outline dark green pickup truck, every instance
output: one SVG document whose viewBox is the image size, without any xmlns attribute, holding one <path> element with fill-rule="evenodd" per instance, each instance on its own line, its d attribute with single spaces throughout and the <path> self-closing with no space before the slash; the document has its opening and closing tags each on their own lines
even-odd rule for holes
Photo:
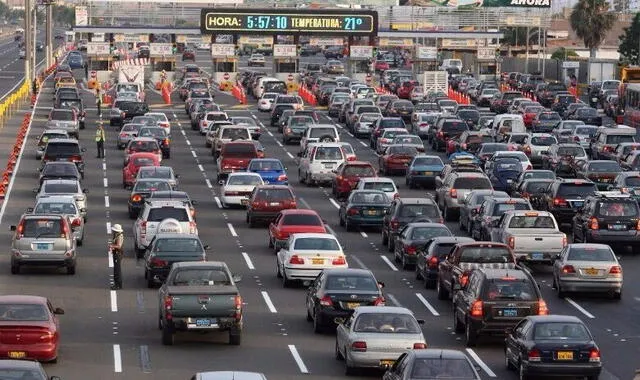
<svg viewBox="0 0 640 380">
<path fill-rule="evenodd" d="M 162 331 L 162 344 L 167 345 L 173 345 L 176 331 L 229 331 L 229 345 L 240 345 L 243 324 L 242 311 L 242 299 L 235 284 L 240 278 L 232 275 L 224 262 L 212 262 L 180 262 L 173 265 L 165 282 L 159 290 L 159 327 Z"/>
</svg>

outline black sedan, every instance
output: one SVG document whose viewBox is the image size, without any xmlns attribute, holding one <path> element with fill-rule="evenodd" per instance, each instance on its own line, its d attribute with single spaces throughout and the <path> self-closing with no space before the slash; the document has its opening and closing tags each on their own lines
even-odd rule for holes
<svg viewBox="0 0 640 380">
<path fill-rule="evenodd" d="M 57 161 L 53 161 L 49 162 L 46 162 L 44 166 L 40 171 L 39 182 L 41 185 L 45 180 L 54 179 L 71 179 L 81 181 L 82 177 L 75 163 L 71 162 Z"/>
<path fill-rule="evenodd" d="M 164 127 L 157 127 L 142 127 L 138 133 L 138 137 L 150 137 L 156 139 L 161 149 L 163 158 L 169 159 L 171 155 L 170 137 Z"/>
<path fill-rule="evenodd" d="M 553 131 L 556 127 L 562 120 L 561 116 L 556 112 L 540 112 L 534 119 L 532 122 L 531 132 L 536 133 L 549 133 Z"/>
<path fill-rule="evenodd" d="M 339 222 L 340 226 L 344 226 L 347 231 L 351 231 L 354 227 L 369 226 L 382 227 L 384 216 L 390 206 L 391 201 L 383 191 L 375 190 L 358 190 L 352 191 L 348 199 L 340 205 L 339 212 Z"/>
<path fill-rule="evenodd" d="M 416 266 L 416 279 L 423 279 L 425 283 L 425 288 L 431 289 L 435 289 L 439 270 L 439 263 L 445 259 L 449 254 L 454 246 L 459 243 L 468 243 L 476 241 L 467 237 L 445 236 L 430 238 L 418 251 Z"/>
<path fill-rule="evenodd" d="M 206 261 L 206 253 L 205 251 L 209 249 L 209 245 L 203 245 L 198 236 L 192 235 L 168 233 L 157 234 L 150 243 L 145 253 L 145 270 L 144 277 L 147 282 L 147 287 L 152 288 L 157 284 L 162 283 L 166 278 L 173 264 L 177 262 L 185 262 Z"/>
<path fill-rule="evenodd" d="M 419 223 L 409 223 L 394 237 L 395 241 L 394 246 L 394 258 L 396 262 L 401 263 L 402 269 L 406 269 L 410 266 L 415 266 L 417 261 L 417 255 L 418 249 L 431 239 L 436 237 L 445 236 L 450 237 L 454 235 L 444 224 L 427 222 L 421 222 Z"/>
<path fill-rule="evenodd" d="M 129 217 L 133 219 L 136 218 L 144 205 L 146 199 L 152 192 L 161 191 L 171 191 L 172 189 L 170 184 L 167 180 L 151 179 L 140 179 L 134 185 L 130 196 L 128 200 L 128 211 Z"/>
<path fill-rule="evenodd" d="M 481 379 L 470 359 L 462 351 L 447 349 L 441 349 L 434 348 L 430 349 L 425 349 L 411 350 L 401 355 L 398 359 L 383 376 L 383 380 L 411 380 L 415 379 L 426 380 L 444 379 L 467 380 L 479 380 Z"/>
<path fill-rule="evenodd" d="M 321 333 L 328 327 L 334 328 L 337 324 L 347 320 L 358 306 L 385 306 L 385 300 L 382 290 L 384 283 L 378 282 L 370 270 L 350 268 L 343 269 L 325 269 L 319 274 L 308 289 L 306 295 L 306 301 L 307 321 L 313 322 L 314 332 Z"/>
<path fill-rule="evenodd" d="M 568 117 L 569 120 L 575 120 L 582 121 L 586 124 L 591 125 L 602 126 L 602 116 L 600 116 L 595 108 L 583 107 L 578 109 Z"/>
<path fill-rule="evenodd" d="M 547 316 L 527 316 L 512 329 L 508 329 L 505 341 L 505 361 L 509 369 L 519 370 L 521 379 L 531 376 L 540 376 L 546 378 L 553 376 L 566 376 L 585 377 L 589 380 L 597 379 L 602 369 L 600 351 L 586 325 L 579 318 L 572 316 L 551 315 Z"/>
</svg>

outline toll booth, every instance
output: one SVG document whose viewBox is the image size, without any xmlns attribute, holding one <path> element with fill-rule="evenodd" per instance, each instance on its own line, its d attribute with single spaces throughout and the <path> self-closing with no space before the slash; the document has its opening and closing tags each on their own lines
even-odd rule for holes
<svg viewBox="0 0 640 380">
<path fill-rule="evenodd" d="M 273 46 L 273 67 L 274 77 L 283 81 L 287 84 L 287 88 L 288 92 L 297 92 L 299 87 L 299 58 L 297 52 L 297 46 L 288 44 L 277 44 Z"/>
<path fill-rule="evenodd" d="M 175 79 L 176 63 L 176 57 L 173 53 L 173 45 L 170 43 L 149 43 L 150 58 L 149 73 L 145 72 L 145 77 L 149 79 L 156 89 L 160 89 L 160 84 L 162 83 L 163 75 L 166 82 L 173 83 Z"/>
<path fill-rule="evenodd" d="M 500 72 L 500 62 L 498 59 L 498 54 L 495 48 L 491 47 L 478 47 L 477 50 L 475 64 L 473 70 L 477 79 L 482 80 L 497 80 Z"/>
<path fill-rule="evenodd" d="M 353 45 L 349 47 L 349 54 L 347 66 L 348 66 L 348 75 L 352 78 L 359 81 L 366 82 L 368 76 L 369 79 L 374 70 L 373 66 L 373 47 L 365 45 Z"/>
<path fill-rule="evenodd" d="M 577 78 L 579 78 L 579 73 L 580 61 L 562 61 L 562 73 L 561 77 L 563 82 L 569 86 L 571 77 L 573 74 Z"/>
<path fill-rule="evenodd" d="M 237 79 L 238 59 L 235 53 L 235 44 L 221 44 L 215 43 L 211 45 L 212 63 L 213 67 L 212 72 L 212 79 L 214 83 L 218 85 L 220 90 L 229 92 L 236 83 Z"/>
<path fill-rule="evenodd" d="M 87 87 L 90 89 L 95 89 L 97 85 L 109 81 L 111 77 L 113 58 L 110 49 L 110 42 L 87 42 L 87 56 L 88 70 L 91 74 L 89 79 L 87 81 Z"/>
<path fill-rule="evenodd" d="M 239 41 L 240 55 L 249 55 L 253 53 L 264 52 L 268 49 L 273 50 L 273 36 L 240 36 Z"/>
<path fill-rule="evenodd" d="M 427 71 L 438 71 L 438 61 L 437 63 L 438 54 L 437 47 L 425 46 L 416 46 L 414 50 L 413 59 L 413 71 L 418 81 L 423 82 L 424 78 L 423 73 Z"/>
<path fill-rule="evenodd" d="M 70 50 L 74 48 L 76 39 L 75 32 L 71 31 L 65 31 L 65 48 L 68 50 Z"/>
</svg>

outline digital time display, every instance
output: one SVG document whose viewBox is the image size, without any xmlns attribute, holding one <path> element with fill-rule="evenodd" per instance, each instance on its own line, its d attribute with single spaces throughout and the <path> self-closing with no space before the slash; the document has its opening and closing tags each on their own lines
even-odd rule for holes
<svg viewBox="0 0 640 380">
<path fill-rule="evenodd" d="M 283 34 L 344 35 L 376 35 L 378 27 L 378 16 L 376 11 L 362 10 L 355 11 L 351 10 L 297 9 L 293 10 L 281 9 L 229 9 L 214 8 L 210 9 L 203 9 L 201 13 L 201 33 L 206 34 L 227 33 L 248 34 L 268 34 L 272 35 Z"/>
</svg>

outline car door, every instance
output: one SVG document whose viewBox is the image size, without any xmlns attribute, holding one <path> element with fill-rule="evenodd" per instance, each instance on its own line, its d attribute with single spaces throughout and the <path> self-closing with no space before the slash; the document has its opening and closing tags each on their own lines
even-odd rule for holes
<svg viewBox="0 0 640 380">
<path fill-rule="evenodd" d="M 557 259 L 553 260 L 553 265 L 552 270 L 554 277 L 555 278 L 561 270 L 561 269 L 564 265 L 564 262 L 568 253 L 569 250 L 566 246 L 558 255 Z"/>
<path fill-rule="evenodd" d="M 505 224 L 507 221 L 508 214 L 503 214 L 500 218 L 497 223 L 496 222 L 497 227 L 491 227 L 490 232 L 491 241 L 500 242 L 504 241 L 504 235 L 506 232 L 506 226 Z"/>
<path fill-rule="evenodd" d="M 347 343 L 348 343 L 350 331 L 353 324 L 354 319 L 354 315 L 351 315 L 349 319 L 338 325 L 336 329 L 336 342 L 339 347 L 346 347 Z M 346 351 L 344 354 L 346 355 Z"/>
<path fill-rule="evenodd" d="M 400 202 L 396 199 L 397 200 L 394 200 L 389 209 L 387 213 L 386 211 L 385 214 L 383 218 L 383 228 L 386 232 L 388 235 L 389 231 L 389 226 L 390 220 L 396 212 L 398 208 L 398 203 Z"/>
<path fill-rule="evenodd" d="M 403 254 L 402 245 L 403 247 L 405 241 L 409 238 L 409 223 L 402 228 L 396 236 L 391 236 L 389 237 L 395 239 L 393 246 L 394 246 L 394 256 L 400 258 L 401 258 L 404 253 Z"/>
<path fill-rule="evenodd" d="M 310 150 L 307 146 L 301 155 L 299 166 L 300 166 L 300 176 L 301 178 L 305 178 L 307 174 L 309 169 L 310 159 Z"/>
<path fill-rule="evenodd" d="M 279 227 L 281 220 L 282 222 L 283 216 L 280 212 L 274 221 L 269 224 L 269 235 L 270 239 L 273 239 L 273 237 L 276 233 L 276 232 Z"/>
<path fill-rule="evenodd" d="M 528 319 L 524 319 L 517 324 L 514 328 L 512 334 L 508 334 L 505 339 L 505 354 L 509 360 L 513 363 L 517 363 L 521 345 L 524 338 L 524 332 L 527 325 L 531 323 Z"/>
<path fill-rule="evenodd" d="M 316 302 L 317 298 L 317 293 L 321 288 L 323 281 L 324 277 L 325 277 L 322 271 L 307 290 L 306 301 L 306 305 L 307 311 L 309 315 L 313 315 Z"/>
</svg>

